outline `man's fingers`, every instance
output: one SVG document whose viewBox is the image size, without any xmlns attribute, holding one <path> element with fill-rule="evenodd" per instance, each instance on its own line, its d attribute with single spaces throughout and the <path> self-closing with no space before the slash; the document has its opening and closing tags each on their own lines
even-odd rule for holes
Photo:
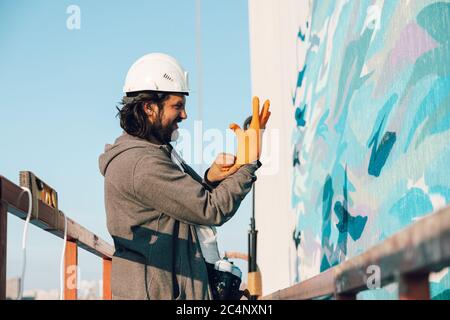
<svg viewBox="0 0 450 320">
<path fill-rule="evenodd" d="M 220 169 L 222 173 L 221 175 L 221 179 L 224 179 L 229 176 L 236 172 L 240 167 L 238 164 L 234 163 L 231 167 L 221 167 Z"/>
<path fill-rule="evenodd" d="M 232 124 L 228 127 L 232 130 L 237 134 L 237 133 L 242 131 L 242 130 L 238 124 L 234 123 Z"/>
<path fill-rule="evenodd" d="M 270 117 L 271 113 L 272 112 L 268 111 L 265 117 L 262 119 L 260 127 L 262 128 L 260 129 L 265 129 L 267 123 Z"/>
<path fill-rule="evenodd" d="M 252 123 L 257 120 L 259 120 L 259 98 L 256 96 L 254 96 L 252 102 L 252 111 L 253 109 L 252 116 Z"/>
<path fill-rule="evenodd" d="M 271 114 L 269 110 L 270 104 L 270 100 L 266 100 L 264 103 L 261 113 L 259 116 L 260 118 L 260 127 L 264 129 L 267 122 Z"/>
<path fill-rule="evenodd" d="M 233 154 L 221 153 L 216 157 L 215 163 L 223 167 L 228 167 L 232 166 L 235 162 L 236 157 Z"/>
<path fill-rule="evenodd" d="M 227 176 L 233 174 L 238 170 L 240 166 L 236 164 L 234 165 L 228 170 L 227 175 Z"/>
</svg>

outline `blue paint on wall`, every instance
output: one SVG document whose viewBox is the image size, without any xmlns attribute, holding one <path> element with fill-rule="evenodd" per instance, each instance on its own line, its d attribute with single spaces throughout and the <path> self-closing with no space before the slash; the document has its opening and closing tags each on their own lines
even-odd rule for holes
<svg viewBox="0 0 450 320">
<path fill-rule="evenodd" d="M 450 203 L 450 188 L 443 186 L 437 185 L 435 186 L 430 188 L 430 194 L 438 194 L 444 197 L 446 203 Z"/>
<path fill-rule="evenodd" d="M 305 41 L 306 34 L 304 32 L 303 34 L 301 29 L 300 27 L 298 34 L 298 37 L 301 41 Z"/>
<path fill-rule="evenodd" d="M 339 264 L 345 256 L 347 252 L 347 244 L 348 234 L 355 241 L 360 238 L 367 222 L 368 218 L 359 215 L 355 216 L 351 215 L 348 209 L 349 198 L 348 191 L 353 187 L 348 181 L 347 172 L 345 168 L 343 187 L 342 188 L 343 201 L 336 201 L 334 204 L 334 212 L 338 221 L 336 228 L 339 233 L 336 247 L 331 243 L 332 217 L 332 206 L 335 195 L 333 187 L 333 180 L 331 176 L 327 176 L 323 189 L 322 208 L 322 245 L 323 253 L 321 267 L 321 272 L 332 266 Z"/>
<path fill-rule="evenodd" d="M 304 116 L 305 118 L 306 106 L 307 108 L 306 104 L 303 108 L 304 109 L 297 108 L 295 112 L 295 117 L 297 126 L 300 127 L 304 127 L 306 123 Z"/>
<path fill-rule="evenodd" d="M 383 106 L 378 113 L 374 125 L 372 132 L 370 136 L 371 137 L 368 143 L 368 147 L 370 148 L 370 141 L 372 141 L 376 133 L 376 130 L 380 131 L 384 131 L 385 127 L 385 119 L 389 118 L 389 116 L 393 108 L 397 102 L 398 100 L 398 95 L 393 93 Z"/>
<path fill-rule="evenodd" d="M 337 217 L 339 221 L 336 225 L 337 229 L 342 233 L 348 233 L 354 241 L 358 240 L 361 236 L 368 219 L 366 216 L 359 216 L 361 215 L 353 216 L 351 215 L 341 202 L 337 201 L 335 204 L 334 210 Z"/>
<path fill-rule="evenodd" d="M 292 102 L 294 106 L 296 103 L 298 89 L 302 87 L 303 81 L 307 66 L 305 64 L 304 67 L 298 73 L 297 78 L 297 82 L 296 87 L 294 91 L 294 93 L 292 97 Z"/>
<path fill-rule="evenodd" d="M 293 164 L 295 172 L 293 183 L 293 206 L 300 212 L 295 230 L 303 236 L 299 248 L 299 275 L 304 262 L 309 273 L 302 278 L 311 277 L 312 266 L 323 271 L 363 251 L 427 214 L 450 202 L 450 66 L 450 1 L 417 0 L 413 2 L 393 1 L 376 2 L 371 0 L 339 1 L 313 1 L 311 24 L 296 37 L 297 47 L 306 49 L 306 58 L 296 68 L 297 78 L 292 80 L 296 89 L 293 101 L 296 125 L 293 142 L 294 146 Z M 446 276 L 437 284 L 432 286 L 432 294 L 437 297 L 447 297 L 446 289 L 450 288 L 450 276 Z M 383 291 L 374 295 L 386 297 L 391 295 Z M 301 96 L 297 95 L 299 91 L 308 93 Z"/>
<path fill-rule="evenodd" d="M 305 65 L 302 70 L 298 73 L 297 86 L 297 88 L 300 88 L 302 85 L 303 81 L 307 66 Z"/>
<path fill-rule="evenodd" d="M 414 218 L 421 217 L 425 213 L 431 212 L 433 209 L 433 207 L 429 197 L 423 190 L 416 188 L 412 188 L 400 199 L 395 203 L 389 211 L 390 214 L 398 218 L 402 225 L 407 225 L 413 222 Z"/>
<path fill-rule="evenodd" d="M 334 192 L 332 184 L 332 178 L 329 176 L 327 176 L 323 189 L 322 212 L 322 239 L 321 244 L 324 249 L 325 253 L 323 254 L 322 261 L 320 269 L 321 272 L 324 271 L 330 267 L 330 264 L 327 257 L 327 251 L 333 250 L 330 242 L 331 228 L 331 211 Z"/>
<path fill-rule="evenodd" d="M 450 94 L 450 77 L 445 78 L 438 78 L 435 82 L 426 96 L 421 103 L 418 111 L 416 112 L 412 126 L 409 132 L 404 152 L 408 150 L 416 131 L 427 119 L 434 118 L 436 114 L 439 115 L 443 115 L 442 120 L 447 119 L 449 110 L 448 105 L 444 104 L 449 102 L 448 98 Z M 450 122 L 441 121 L 434 131 L 436 133 L 448 130 L 450 127 Z M 417 141 L 416 148 L 424 140 L 423 138 Z M 429 121 L 428 123 L 427 127 L 431 126 Z"/>
<path fill-rule="evenodd" d="M 325 135 L 328 131 L 328 127 L 325 123 L 329 115 L 330 111 L 331 110 L 327 110 L 322 116 L 319 121 L 316 133 L 317 136 L 321 137 L 326 140 L 326 136 Z"/>
<path fill-rule="evenodd" d="M 344 131 L 345 124 L 347 117 L 349 104 L 354 94 L 370 77 L 371 73 L 368 74 L 361 77 L 362 72 L 365 61 L 365 59 L 373 32 L 374 31 L 367 28 L 359 39 L 350 43 L 346 49 L 338 86 L 338 91 L 334 114 L 337 117 L 341 111 L 338 122 L 336 125 L 336 131 L 340 133 Z"/>
<path fill-rule="evenodd" d="M 384 119 L 378 130 L 373 138 L 369 144 L 369 149 L 372 145 L 372 150 L 368 169 L 368 173 L 373 176 L 378 177 L 380 174 L 382 169 L 385 164 L 394 144 L 396 140 L 396 136 L 395 132 L 386 132 L 383 137 L 383 138 L 379 144 L 378 143 L 381 127 L 383 125 Z"/>
</svg>

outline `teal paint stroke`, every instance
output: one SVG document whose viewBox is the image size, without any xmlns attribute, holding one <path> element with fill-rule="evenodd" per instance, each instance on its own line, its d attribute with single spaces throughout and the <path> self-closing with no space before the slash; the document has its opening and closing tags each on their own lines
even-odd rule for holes
<svg viewBox="0 0 450 320">
<path fill-rule="evenodd" d="M 350 43 L 346 48 L 338 85 L 338 93 L 335 105 L 334 115 L 337 116 L 339 115 L 339 119 L 335 127 L 337 132 L 342 133 L 344 129 L 348 112 L 348 107 L 353 96 L 358 89 L 370 78 L 373 73 L 373 71 L 366 75 L 361 77 L 362 70 L 365 63 L 365 59 L 373 32 L 371 29 L 366 29 L 359 39 Z"/>
<path fill-rule="evenodd" d="M 333 199 L 335 195 L 333 187 L 333 177 L 327 176 L 323 189 L 322 206 L 322 244 L 323 254 L 320 268 L 321 272 L 332 266 L 339 264 L 347 253 L 347 248 L 348 234 L 355 242 L 360 238 L 367 222 L 368 218 L 359 215 L 355 216 L 351 215 L 349 211 L 349 198 L 348 191 L 355 188 L 348 180 L 346 166 L 343 185 L 343 201 L 337 201 L 334 205 L 334 212 L 338 220 L 336 226 L 338 233 L 339 231 L 336 247 L 332 244 L 331 238 L 332 224 L 332 219 L 331 219 Z"/>
<path fill-rule="evenodd" d="M 348 169 L 346 164 L 344 171 L 343 196 L 343 202 L 338 201 L 335 203 L 334 210 L 339 222 L 336 226 L 339 232 L 337 243 L 339 249 L 343 256 L 346 256 L 347 252 L 347 248 L 348 236 L 351 222 L 352 235 L 356 241 L 361 235 L 368 217 L 360 219 L 360 218 L 357 219 L 351 216 L 349 210 L 349 202 L 350 201 L 348 194 L 349 189 L 348 174 L 347 175 Z"/>
<path fill-rule="evenodd" d="M 389 211 L 390 214 L 398 218 L 402 225 L 407 225 L 413 222 L 414 218 L 420 217 L 427 213 L 429 213 L 434 209 L 428 195 L 420 189 L 416 188 L 412 188 L 399 200 L 393 205 Z"/>
<path fill-rule="evenodd" d="M 431 186 L 429 190 L 430 194 L 438 194 L 444 197 L 446 203 L 450 203 L 450 188 L 444 186 L 438 185 L 434 186 Z"/>
<path fill-rule="evenodd" d="M 306 63 L 303 68 L 298 74 L 297 84 L 297 88 L 300 88 L 302 85 L 304 77 L 307 67 Z"/>
<path fill-rule="evenodd" d="M 439 77 L 446 77 L 450 75 L 450 68 L 449 64 L 450 58 L 450 37 L 449 33 L 450 15 L 450 3 L 439 2 L 439 3 L 432 4 L 423 9 L 417 16 L 417 24 L 427 31 L 430 36 L 440 44 L 439 46 L 421 56 L 416 62 L 412 76 L 411 75 L 410 85 L 414 85 L 422 78 L 430 74 L 435 74 Z"/>
<path fill-rule="evenodd" d="M 322 208 L 322 239 L 321 243 L 324 252 L 321 261 L 320 271 L 322 272 L 328 269 L 331 265 L 329 261 L 331 252 L 335 250 L 330 240 L 331 232 L 331 219 L 332 205 L 334 193 L 331 176 L 328 175 L 325 182 L 323 189 Z"/>
<path fill-rule="evenodd" d="M 330 238 L 331 232 L 331 211 L 334 192 L 332 184 L 332 178 L 329 176 L 327 176 L 324 186 L 323 191 L 323 195 L 322 218 L 322 246 L 328 243 Z"/>
<path fill-rule="evenodd" d="M 291 202 L 292 208 L 296 208 L 299 204 L 301 202 L 301 198 L 297 195 L 294 189 L 295 187 L 295 180 L 292 185 L 292 193 Z M 297 226 L 298 228 L 298 225 Z"/>
<path fill-rule="evenodd" d="M 347 232 L 354 241 L 358 240 L 361 236 L 367 222 L 368 218 L 367 216 L 360 216 L 362 215 L 353 216 L 349 213 L 347 209 L 343 206 L 341 202 L 336 202 L 334 209 L 335 213 L 339 220 L 336 226 L 340 233 Z"/>
<path fill-rule="evenodd" d="M 448 290 L 445 290 L 438 294 L 432 297 L 432 300 L 450 300 L 450 289 L 446 289 Z"/>
<path fill-rule="evenodd" d="M 443 101 L 438 104 L 434 112 L 428 116 L 418 137 L 415 145 L 416 149 L 427 137 L 441 133 L 446 131 L 450 129 L 450 87 L 448 87 L 449 93 Z"/>
<path fill-rule="evenodd" d="M 378 141 L 382 131 L 384 128 L 385 120 L 389 115 L 393 107 L 398 99 L 398 95 L 394 94 L 390 98 L 385 104 L 380 111 L 377 116 L 371 138 L 368 144 L 369 149 L 372 145 L 372 149 L 368 169 L 368 174 L 378 178 L 396 141 L 396 132 L 386 132 L 383 137 L 379 144 Z M 375 127 L 379 127 L 377 131 L 375 131 Z"/>
<path fill-rule="evenodd" d="M 447 100 L 450 90 L 450 37 L 449 33 L 450 23 L 450 3 L 438 2 L 425 7 L 417 16 L 417 23 L 435 40 L 439 43 L 438 47 L 423 54 L 416 62 L 411 76 L 406 89 L 406 92 L 414 88 L 417 83 L 424 78 L 430 75 L 437 77 L 437 79 L 425 98 L 422 102 L 416 114 L 405 145 L 404 152 L 407 152 L 417 128 L 429 117 L 430 119 L 424 131 L 417 140 L 416 147 L 422 143 L 428 135 L 444 131 L 449 129 L 450 125 L 447 120 L 449 118 Z M 438 115 L 433 115 L 436 111 Z"/>
<path fill-rule="evenodd" d="M 378 141 L 382 124 L 380 124 L 380 127 L 371 141 L 368 147 L 372 146 L 371 155 L 368 168 L 368 174 L 379 178 L 382 168 L 383 168 L 396 141 L 396 132 L 386 132 L 383 137 L 380 143 L 378 145 Z"/>
<path fill-rule="evenodd" d="M 325 141 L 326 139 L 326 135 L 325 135 L 328 131 L 328 127 L 326 123 L 326 121 L 329 115 L 330 111 L 329 108 L 321 117 L 318 124 L 316 131 L 316 135 L 323 138 Z"/>
<path fill-rule="evenodd" d="M 398 96 L 397 94 L 393 94 L 383 106 L 377 115 L 372 132 L 369 139 L 368 146 L 369 148 L 371 142 L 378 131 L 384 131 L 384 120 L 388 118 L 392 110 L 394 105 L 396 104 L 398 100 Z"/>
<path fill-rule="evenodd" d="M 435 300 L 450 300 L 450 271 L 447 271 L 446 275 L 438 282 L 430 282 L 430 294 L 432 298 L 430 299 Z"/>
<path fill-rule="evenodd" d="M 314 32 L 322 30 L 324 24 L 327 19 L 332 15 L 336 5 L 336 1 L 315 1 L 313 4 L 312 12 L 312 16 L 315 18 L 311 20 L 311 28 Z"/>
<path fill-rule="evenodd" d="M 297 94 L 302 85 L 304 77 L 306 70 L 306 63 L 303 68 L 298 72 L 296 88 L 295 87 L 294 93 L 292 96 L 292 104 L 294 105 L 296 104 Z"/>
<path fill-rule="evenodd" d="M 294 167 L 299 166 L 300 166 L 301 162 L 300 164 L 300 157 L 299 155 L 300 151 L 298 146 L 297 144 L 294 148 L 293 157 L 293 165 Z"/>
<path fill-rule="evenodd" d="M 306 33 L 303 33 L 301 29 L 302 28 L 299 28 L 298 37 L 302 42 L 304 42 L 306 37 Z"/>
<path fill-rule="evenodd" d="M 384 52 L 386 42 L 386 34 L 382 31 L 388 29 L 393 19 L 397 19 L 396 15 L 397 11 L 397 8 L 402 6 L 402 0 L 398 1 L 384 1 L 382 7 L 382 11 L 379 23 L 380 23 L 380 31 L 382 32 L 377 32 L 375 36 L 372 40 L 368 51 L 367 58 L 369 59 L 380 52 Z"/>
<path fill-rule="evenodd" d="M 302 108 L 304 109 L 296 108 L 295 114 L 296 124 L 299 127 L 303 127 L 306 125 L 305 116 L 307 106 L 306 105 Z"/>
<path fill-rule="evenodd" d="M 427 30 L 432 37 L 437 41 L 441 43 L 447 43 L 450 41 L 448 28 L 450 21 L 450 3 L 446 2 L 436 2 L 438 3 L 431 4 L 424 8 L 417 16 L 417 21 L 420 26 Z"/>
<path fill-rule="evenodd" d="M 439 148 L 439 151 L 435 151 L 430 146 L 429 154 L 430 160 L 432 164 L 426 168 L 424 173 L 425 183 L 429 187 L 430 193 L 435 187 L 442 188 L 450 188 L 449 175 L 450 177 L 450 139 L 447 137 L 450 137 L 450 132 L 447 132 L 443 138 L 446 139 L 439 144 L 435 143 L 432 147 Z"/>
<path fill-rule="evenodd" d="M 426 119 L 429 119 L 426 126 L 426 132 L 441 132 L 450 129 L 450 123 L 444 121 L 442 122 L 439 121 L 439 115 L 444 115 L 442 119 L 446 119 L 448 116 L 450 106 L 445 104 L 449 103 L 448 97 L 450 94 L 450 77 L 437 79 L 426 96 L 422 101 L 417 112 L 416 113 L 405 144 L 404 152 L 407 152 L 416 131 Z M 416 147 L 425 139 L 422 135 L 420 141 L 417 142 Z M 432 124 L 438 125 L 437 128 L 432 128 Z"/>
</svg>

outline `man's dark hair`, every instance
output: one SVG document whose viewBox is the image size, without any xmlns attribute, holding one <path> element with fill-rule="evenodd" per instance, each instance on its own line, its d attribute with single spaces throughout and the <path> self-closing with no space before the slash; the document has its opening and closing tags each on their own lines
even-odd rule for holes
<svg viewBox="0 0 450 320">
<path fill-rule="evenodd" d="M 159 115 L 161 115 L 163 111 L 163 103 L 168 99 L 170 95 L 169 93 L 152 92 L 138 92 L 129 94 L 123 97 L 121 103 L 120 101 L 121 108 L 116 107 L 118 111 L 117 115 L 120 119 L 120 125 L 123 130 L 129 134 L 144 139 L 148 140 L 159 128 L 153 128 L 152 124 L 148 121 L 148 117 L 143 108 L 145 103 L 154 103 L 158 105 Z"/>
</svg>

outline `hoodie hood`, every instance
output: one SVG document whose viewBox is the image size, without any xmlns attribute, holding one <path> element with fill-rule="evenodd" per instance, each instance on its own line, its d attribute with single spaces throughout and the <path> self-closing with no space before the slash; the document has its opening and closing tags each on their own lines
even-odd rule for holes
<svg viewBox="0 0 450 320">
<path fill-rule="evenodd" d="M 157 148 L 164 148 L 164 145 L 158 145 L 150 142 L 141 138 L 132 136 L 126 133 L 124 133 L 115 140 L 114 144 L 106 144 L 104 153 L 99 156 L 99 170 L 104 177 L 108 166 L 115 157 L 124 152 L 131 149 L 138 148 L 146 148 L 150 147 Z"/>
</svg>

